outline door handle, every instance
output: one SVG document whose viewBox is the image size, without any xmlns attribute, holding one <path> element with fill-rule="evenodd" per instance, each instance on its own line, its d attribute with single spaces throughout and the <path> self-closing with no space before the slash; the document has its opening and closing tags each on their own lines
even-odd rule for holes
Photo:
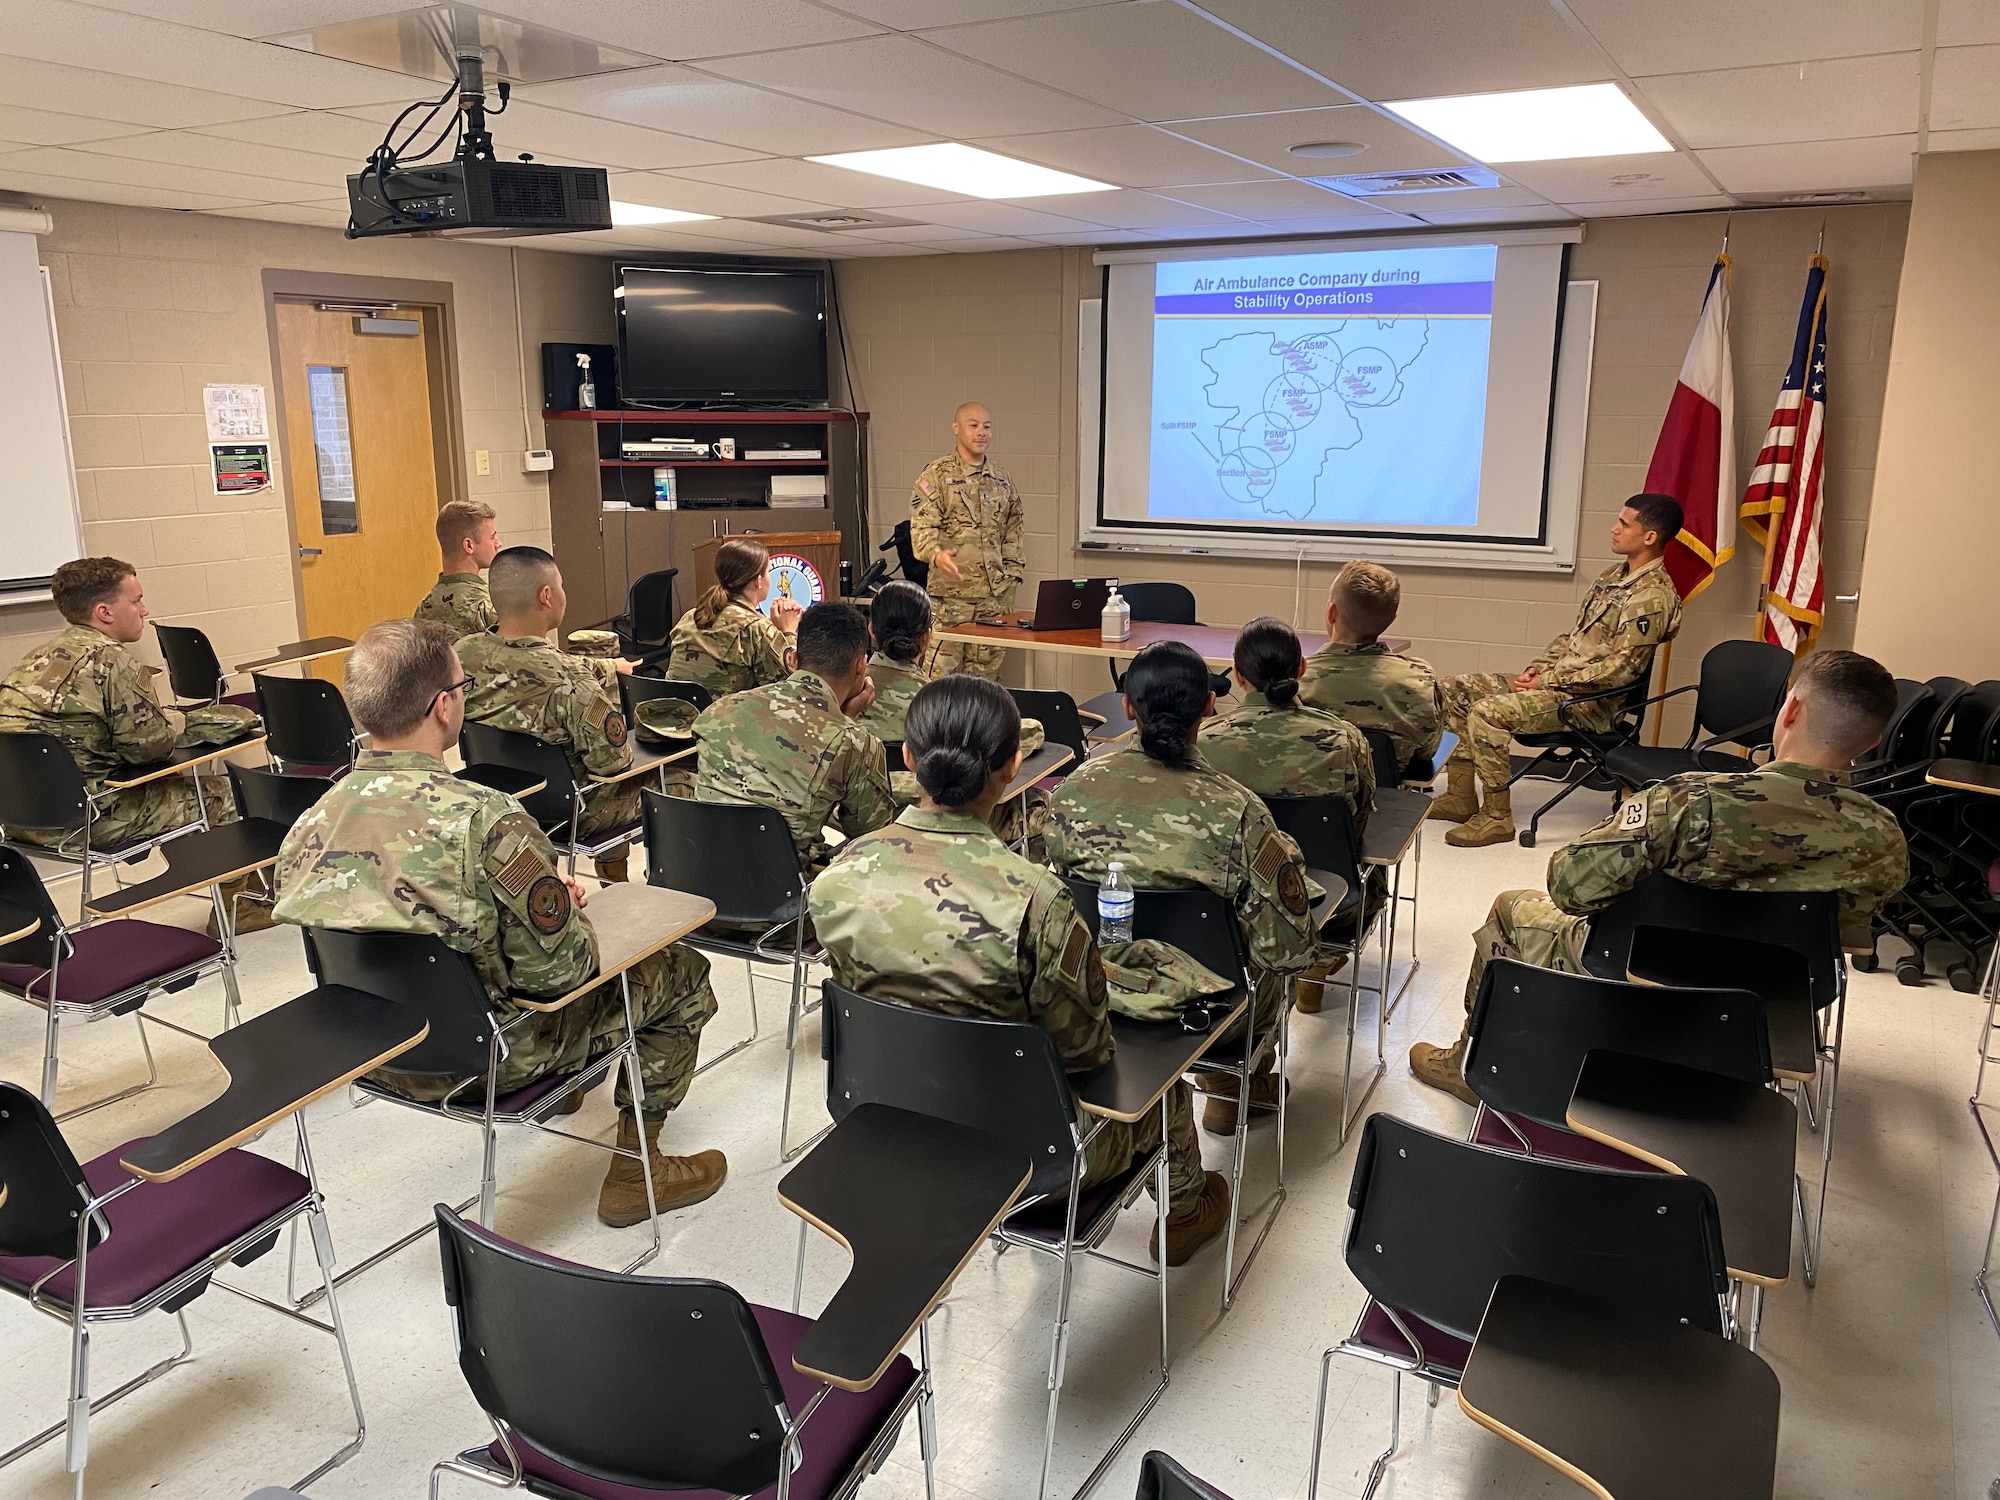
<svg viewBox="0 0 2000 1500">
<path fill-rule="evenodd" d="M 298 555 L 302 558 L 314 557 L 323 555 L 323 548 L 309 547 L 299 546 Z"/>
</svg>

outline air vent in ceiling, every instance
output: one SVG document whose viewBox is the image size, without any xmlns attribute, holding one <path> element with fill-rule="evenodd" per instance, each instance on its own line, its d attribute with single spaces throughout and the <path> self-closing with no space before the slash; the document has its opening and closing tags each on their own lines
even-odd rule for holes
<svg viewBox="0 0 2000 1500">
<path fill-rule="evenodd" d="M 864 229 L 913 226 L 921 222 L 858 210 L 830 210 L 825 211 L 761 216 L 750 221 L 822 232 L 843 232 Z"/>
<path fill-rule="evenodd" d="M 1350 196 L 1371 197 L 1399 194 L 1448 192 L 1493 188 L 1499 184 L 1498 174 L 1481 168 L 1463 168 L 1413 172 L 1388 172 L 1347 176 L 1317 176 L 1307 179 L 1318 185 Z"/>
</svg>

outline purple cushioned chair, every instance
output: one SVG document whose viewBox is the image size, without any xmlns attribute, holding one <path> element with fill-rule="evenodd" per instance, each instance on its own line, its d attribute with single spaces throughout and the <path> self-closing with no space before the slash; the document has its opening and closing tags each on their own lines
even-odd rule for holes
<svg viewBox="0 0 2000 1500">
<path fill-rule="evenodd" d="M 845 1500 L 886 1460 L 912 1410 L 930 1425 L 930 1375 L 899 1354 L 866 1392 L 833 1389 L 793 1370 L 791 1355 L 814 1325 L 808 1318 L 749 1303 L 722 1282 L 633 1276 L 587 1268 L 538 1254 L 464 1220 L 441 1203 L 436 1210 L 446 1300 L 452 1311 L 461 1372 L 500 1436 L 433 1467 L 432 1495 L 445 1473 L 518 1479 L 531 1493 L 566 1500 L 650 1500 L 667 1492 L 693 1500 L 748 1496 L 793 1500 Z"/>
<path fill-rule="evenodd" d="M 323 1279 L 331 1275 L 331 1252 L 320 1195 L 309 1177 L 264 1156 L 231 1147 L 164 1181 L 144 1181 L 120 1164 L 142 1141 L 131 1142 L 80 1165 L 45 1107 L 23 1088 L 0 1081 L 0 1179 L 8 1189 L 0 1208 L 0 1289 L 73 1330 L 66 1418 L 0 1456 L 4 1467 L 59 1435 L 67 1435 L 65 1466 L 75 1477 L 75 1496 L 83 1496 L 90 1414 L 89 1347 L 94 1326 L 131 1321 L 155 1310 L 172 1314 L 180 1325 L 182 1349 L 93 1403 L 100 1408 L 163 1376 L 193 1356 L 186 1307 L 214 1285 L 235 1291 L 217 1277 L 225 1266 L 246 1264 L 269 1251 L 286 1225 L 304 1217 L 311 1225 Z M 331 1459 L 298 1482 L 301 1488 L 360 1449 L 362 1416 L 352 1364 L 336 1310 L 332 1323 L 314 1325 L 337 1337 L 355 1416 L 356 1434 Z"/>
<path fill-rule="evenodd" d="M 208 973 L 220 973 L 224 981 L 224 1028 L 236 1023 L 239 1003 L 232 952 L 217 940 L 191 930 L 125 917 L 72 928 L 63 922 L 32 862 L 18 849 L 0 845 L 0 900 L 41 919 L 36 931 L 0 949 L 0 991 L 44 1008 L 46 1017 L 41 1099 L 53 1111 L 58 1078 L 61 1023 L 127 1015 L 136 1017 L 147 1065 L 147 1080 L 57 1115 L 64 1120 L 137 1094 L 157 1082 L 157 1070 L 145 1029 L 146 1020 L 183 1030 L 143 1010 L 153 994 L 185 990 Z"/>
</svg>

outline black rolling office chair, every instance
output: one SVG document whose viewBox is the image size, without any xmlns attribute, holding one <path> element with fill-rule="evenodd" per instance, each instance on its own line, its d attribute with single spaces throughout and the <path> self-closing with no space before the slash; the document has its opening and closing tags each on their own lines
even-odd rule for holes
<svg viewBox="0 0 2000 1500">
<path fill-rule="evenodd" d="M 675 608 L 675 582 L 677 568 L 650 571 L 634 581 L 629 588 L 624 612 L 607 622 L 618 636 L 620 654 L 627 659 L 654 660 L 667 650 L 677 616 Z"/>
<path fill-rule="evenodd" d="M 794 1148 L 789 1141 L 789 1123 L 799 1034 L 806 1011 L 805 980 L 808 966 L 823 959 L 816 945 L 807 946 L 806 882 L 785 818 L 769 808 L 668 797 L 649 789 L 641 797 L 649 884 L 705 897 L 717 908 L 711 923 L 681 939 L 699 949 L 744 960 L 752 1020 L 750 1034 L 698 1068 L 701 1072 L 757 1041 L 759 1033 L 755 983 L 757 963 L 790 967 L 791 983 L 786 1036 L 787 1064 L 781 1118 L 780 1161 L 790 1160 L 818 1141 L 824 1130 Z M 783 949 L 769 946 L 774 939 L 786 945 Z"/>
<path fill-rule="evenodd" d="M 827 1062 L 827 1106 L 837 1122 L 863 1103 L 885 1104 L 983 1131 L 1024 1155 L 1034 1168 L 1023 1197 L 993 1235 L 1003 1248 L 1017 1246 L 1059 1261 L 1056 1313 L 1048 1380 L 1049 1402 L 1039 1495 L 1046 1498 L 1066 1363 L 1074 1261 L 1101 1245 L 1121 1212 L 1152 1179 L 1161 1258 L 1152 1270 L 1115 1259 L 1114 1263 L 1157 1280 L 1160 1315 L 1160 1381 L 1104 1462 L 1117 1452 L 1167 1385 L 1166 1142 L 1114 1178 L 1089 1189 L 1081 1188 L 1087 1149 L 1104 1122 L 1081 1113 L 1050 1035 L 1035 1024 L 956 1016 L 864 996 L 828 980 L 822 987 L 822 1050 Z M 802 1280 L 805 1237 L 802 1226 L 794 1293 Z"/>
<path fill-rule="evenodd" d="M 1635 742 L 1618 745 L 1602 757 L 1606 770 L 1622 784 L 1643 788 L 1688 771 L 1746 771 L 1754 767 L 1752 759 L 1712 748 L 1725 741 L 1756 748 L 1769 744 L 1769 732 L 1782 705 L 1795 658 L 1783 648 L 1760 641 L 1734 640 L 1720 643 L 1703 655 L 1698 684 L 1670 690 L 1646 701 L 1640 710 L 1692 691 L 1696 694 L 1693 725 L 1683 746 L 1641 746 Z"/>
<path fill-rule="evenodd" d="M 460 1370 L 498 1436 L 434 1466 L 431 1494 L 447 1472 L 479 1480 L 481 1493 L 523 1474 L 527 1493 L 559 1496 L 685 1493 L 847 1500 L 883 1464 L 913 1411 L 926 1434 L 922 1455 L 928 1484 L 932 1461 L 931 1374 L 899 1354 L 870 1390 L 857 1393 L 825 1386 L 794 1370 L 792 1355 L 815 1325 L 810 1319 L 748 1302 L 725 1283 L 696 1279 L 618 1275 L 547 1257 L 461 1220 L 442 1203 L 435 1208 L 446 1301 L 451 1311 Z"/>
<path fill-rule="evenodd" d="M 1372 1497 L 1399 1444 L 1401 1376 L 1409 1374 L 1435 1388 L 1456 1389 L 1497 1282 L 1504 1276 L 1525 1276 L 1608 1301 L 1625 1311 L 1721 1337 L 1727 1277 L 1715 1200 L 1707 1185 L 1693 1178 L 1594 1170 L 1461 1143 L 1378 1112 L 1365 1124 L 1348 1196 L 1347 1266 L 1370 1296 L 1351 1334 L 1323 1354 L 1307 1497 L 1316 1497 L 1332 1358 L 1347 1354 L 1395 1371 L 1390 1446 L 1373 1462 L 1361 1499 Z M 1768 1377 L 1768 1417 L 1775 1464 L 1776 1378 Z"/>
<path fill-rule="evenodd" d="M 280 768 L 298 775 L 341 776 L 353 766 L 361 740 L 338 686 L 318 678 L 252 673 L 268 740 L 267 754 Z"/>
<path fill-rule="evenodd" d="M 168 680 L 177 700 L 184 705 L 225 703 L 259 712 L 259 701 L 255 693 L 229 695 L 225 693 L 227 676 L 206 634 L 197 628 L 170 625 L 154 620 L 153 625 L 167 671 Z"/>
<path fill-rule="evenodd" d="M 1537 752 L 1530 761 L 1510 776 L 1508 788 L 1529 777 L 1563 781 L 1563 789 L 1537 809 L 1517 837 L 1521 847 L 1535 848 L 1541 819 L 1581 787 L 1616 795 L 1617 779 L 1604 767 L 1605 756 L 1624 745 L 1636 745 L 1649 699 L 1650 667 L 1648 672 L 1623 688 L 1580 696 L 1565 703 L 1560 711 L 1566 722 L 1573 720 L 1574 705 L 1610 698 L 1620 701 L 1609 728 L 1602 731 L 1577 727 L 1542 733 L 1517 734 L 1516 741 Z"/>
</svg>

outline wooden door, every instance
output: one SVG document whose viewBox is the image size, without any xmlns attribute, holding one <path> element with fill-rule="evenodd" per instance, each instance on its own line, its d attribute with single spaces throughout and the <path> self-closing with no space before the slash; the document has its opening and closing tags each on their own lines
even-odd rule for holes
<svg viewBox="0 0 2000 1500">
<path fill-rule="evenodd" d="M 440 504 L 431 375 L 434 354 L 424 333 L 408 336 L 357 333 L 354 313 L 322 310 L 311 303 L 279 302 L 276 311 L 290 493 L 299 548 L 303 637 L 340 636 L 353 639 L 379 620 L 410 615 L 439 571 L 434 519 Z"/>
</svg>

